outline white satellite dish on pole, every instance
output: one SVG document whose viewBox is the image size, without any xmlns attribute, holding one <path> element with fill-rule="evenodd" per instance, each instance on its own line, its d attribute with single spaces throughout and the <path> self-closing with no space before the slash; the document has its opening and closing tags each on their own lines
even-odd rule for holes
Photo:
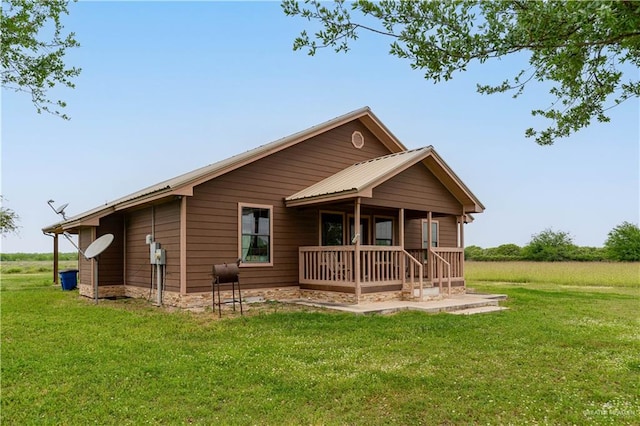
<svg viewBox="0 0 640 426">
<path fill-rule="evenodd" d="M 94 241 L 90 244 L 84 252 L 85 259 L 92 259 L 100 254 L 110 246 L 114 239 L 114 234 L 105 234 Z"/>
<path fill-rule="evenodd" d="M 88 260 L 93 260 L 94 278 L 94 297 L 95 303 L 98 303 L 98 261 L 97 257 L 103 252 L 110 246 L 114 239 L 114 234 L 106 234 L 96 239 L 96 240 L 91 243 L 83 253 L 84 257 Z"/>
</svg>

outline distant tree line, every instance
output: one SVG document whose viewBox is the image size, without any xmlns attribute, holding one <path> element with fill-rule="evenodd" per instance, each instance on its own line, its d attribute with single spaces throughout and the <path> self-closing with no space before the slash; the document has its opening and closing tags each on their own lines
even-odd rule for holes
<svg viewBox="0 0 640 426">
<path fill-rule="evenodd" d="M 640 261 L 640 227 L 625 221 L 610 231 L 603 247 L 583 247 L 575 245 L 570 234 L 566 232 L 546 229 L 538 234 L 534 234 L 530 242 L 523 247 L 513 244 L 505 244 L 491 248 L 483 248 L 473 245 L 465 248 L 465 259 L 479 261 L 515 261 L 519 260 L 534 261 Z"/>
<path fill-rule="evenodd" d="M 0 253 L 0 261 L 4 262 L 11 261 L 53 261 L 53 253 Z M 68 253 L 59 253 L 59 261 L 72 261 L 78 259 L 78 252 L 70 252 Z"/>
</svg>

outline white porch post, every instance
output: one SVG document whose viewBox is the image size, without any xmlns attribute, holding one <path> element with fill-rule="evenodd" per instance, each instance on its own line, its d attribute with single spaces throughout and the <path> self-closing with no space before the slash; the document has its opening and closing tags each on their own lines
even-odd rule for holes
<svg viewBox="0 0 640 426">
<path fill-rule="evenodd" d="M 428 226 L 427 239 L 427 260 L 428 278 L 433 286 L 433 276 L 434 278 L 433 270 L 434 272 L 433 265 L 434 262 L 432 258 L 432 243 L 433 239 L 432 232 L 432 213 L 430 210 L 427 214 L 427 222 Z"/>
<path fill-rule="evenodd" d="M 464 232 L 465 216 L 464 209 L 463 211 L 460 222 L 459 235 L 459 247 L 463 248 L 465 247 L 464 238 Z"/>
<path fill-rule="evenodd" d="M 355 284 L 355 291 L 356 303 L 359 303 L 360 299 L 361 291 L 361 275 L 360 248 L 360 244 L 361 236 L 359 235 L 360 231 L 360 205 L 361 201 L 359 197 L 355 200 L 354 225 L 354 231 L 355 235 L 358 235 L 355 242 L 354 256 L 355 256 L 354 262 Z"/>
<path fill-rule="evenodd" d="M 398 242 L 404 252 L 405 248 L 404 229 L 404 207 L 399 210 L 399 215 L 398 220 L 399 224 L 398 229 L 399 235 Z M 401 263 L 402 285 L 402 289 L 405 290 L 406 280 L 406 258 L 403 252 L 401 255 Z"/>
<path fill-rule="evenodd" d="M 462 213 L 462 214 L 460 222 L 459 234 L 460 248 L 462 248 L 462 252 L 460 260 L 460 274 L 464 281 L 464 270 L 465 262 L 464 249 L 465 245 L 464 238 L 465 214 L 464 208 L 463 206 Z M 465 285 L 466 287 L 466 283 L 465 281 Z"/>
<path fill-rule="evenodd" d="M 399 244 L 402 248 L 404 251 L 405 247 L 404 223 L 405 213 L 404 208 L 399 209 Z"/>
</svg>

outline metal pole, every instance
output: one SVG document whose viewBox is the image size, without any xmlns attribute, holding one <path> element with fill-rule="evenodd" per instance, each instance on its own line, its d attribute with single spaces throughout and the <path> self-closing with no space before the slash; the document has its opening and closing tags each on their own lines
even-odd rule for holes
<svg viewBox="0 0 640 426">
<path fill-rule="evenodd" d="M 94 300 L 97 305 L 98 301 L 98 259 L 99 258 L 95 257 L 93 258 L 94 262 L 93 265 L 94 269 L 93 273 L 94 289 Z"/>
<path fill-rule="evenodd" d="M 54 284 L 58 284 L 59 282 L 58 278 L 59 268 L 59 257 L 58 255 L 59 249 L 58 234 L 54 234 L 53 249 L 54 253 L 53 254 L 53 278 Z"/>
<path fill-rule="evenodd" d="M 158 306 L 162 306 L 162 279 L 161 270 L 162 266 L 159 264 L 156 265 L 157 285 L 157 302 Z"/>
</svg>

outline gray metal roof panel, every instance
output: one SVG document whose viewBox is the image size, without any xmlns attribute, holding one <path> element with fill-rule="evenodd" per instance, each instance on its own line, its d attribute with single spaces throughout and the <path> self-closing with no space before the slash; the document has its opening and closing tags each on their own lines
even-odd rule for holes
<svg viewBox="0 0 640 426">
<path fill-rule="evenodd" d="M 311 199 L 334 194 L 354 192 L 359 192 L 369 188 L 374 185 L 414 164 L 423 159 L 428 155 L 432 148 L 430 146 L 392 154 L 355 164 L 284 199 L 289 202 L 307 199 Z"/>
</svg>

